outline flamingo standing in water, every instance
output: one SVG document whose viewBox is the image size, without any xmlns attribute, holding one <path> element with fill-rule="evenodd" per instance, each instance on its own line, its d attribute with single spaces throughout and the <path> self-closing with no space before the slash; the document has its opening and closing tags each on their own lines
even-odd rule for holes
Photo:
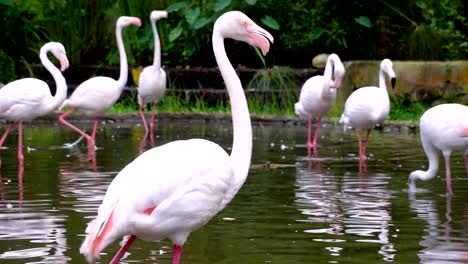
<svg viewBox="0 0 468 264">
<path fill-rule="evenodd" d="M 42 64 L 52 75 L 56 84 L 56 95 L 52 96 L 49 86 L 44 81 L 34 78 L 25 78 L 11 82 L 0 89 L 0 117 L 10 121 L 9 125 L 0 140 L 0 146 L 2 146 L 10 131 L 16 122 L 18 127 L 18 160 L 22 163 L 24 159 L 22 148 L 22 122 L 31 120 L 37 117 L 48 114 L 59 107 L 65 99 L 67 94 L 67 86 L 66 81 L 61 72 L 69 67 L 69 63 L 64 46 L 60 43 L 56 42 L 49 42 L 42 46 L 40 50 L 40 59 Z M 60 71 L 48 58 L 46 53 L 50 52 L 59 60 L 60 66 Z"/>
<path fill-rule="evenodd" d="M 394 88 L 396 81 L 396 76 L 394 72 L 392 63 L 389 59 L 385 59 L 380 63 L 379 80 L 379 87 L 371 86 L 360 88 L 352 93 L 345 102 L 345 108 L 343 113 L 339 122 L 343 123 L 345 132 L 349 126 L 358 129 L 359 151 L 359 157 L 360 161 L 366 161 L 366 152 L 369 136 L 373 127 L 377 124 L 382 122 L 387 118 L 390 108 L 390 102 L 386 84 L 385 74 L 390 78 L 392 87 Z M 362 140 L 362 129 L 367 129 L 366 140 Z"/>
<path fill-rule="evenodd" d="M 125 235 L 132 235 L 110 263 L 117 263 L 136 237 L 149 241 L 157 241 L 168 238 L 174 243 L 173 264 L 179 264 L 182 248 L 190 233 L 204 225 L 227 205 L 241 187 L 246 179 L 249 169 L 252 150 L 252 130 L 248 107 L 241 83 L 227 56 L 224 46 L 224 39 L 229 38 L 246 42 L 261 49 L 264 56 L 268 51 L 273 37 L 244 14 L 238 11 L 230 11 L 219 17 L 215 23 L 212 38 L 213 49 L 218 66 L 227 88 L 231 104 L 233 124 L 233 142 L 231 156 L 216 143 L 201 139 L 175 141 L 146 151 L 123 169 L 110 184 L 95 220 L 91 221 L 86 231 L 87 235 L 80 249 L 89 262 L 93 262 L 108 244 Z"/>
<path fill-rule="evenodd" d="M 340 85 L 345 72 L 345 68 L 337 54 L 330 54 L 327 59 L 324 75 L 320 75 L 312 77 L 305 82 L 301 90 L 299 102 L 295 103 L 295 111 L 297 115 L 308 119 L 308 133 L 307 148 L 314 147 L 314 151 L 316 150 L 318 137 L 320 129 L 321 120 L 324 114 L 329 111 L 334 104 L 336 100 L 337 89 Z M 312 118 L 317 118 L 317 122 L 313 140 L 311 140 L 312 126 Z"/>
<path fill-rule="evenodd" d="M 118 81 L 109 77 L 98 76 L 87 80 L 77 87 L 69 99 L 65 100 L 60 108 L 70 107 L 70 110 L 59 116 L 59 122 L 69 127 L 80 134 L 82 137 L 87 138 L 88 148 L 94 148 L 96 131 L 98 123 L 98 116 L 102 115 L 119 99 L 122 90 L 127 82 L 128 72 L 127 58 L 122 38 L 122 29 L 127 26 L 132 25 L 141 26 L 141 22 L 139 18 L 134 17 L 122 16 L 117 20 L 116 27 L 116 36 L 120 58 L 120 75 Z M 88 116 L 95 116 L 94 124 L 91 136 L 65 120 L 66 117 L 77 110 L 79 110 Z"/>
<path fill-rule="evenodd" d="M 450 157 L 452 150 L 457 150 L 461 152 L 464 158 L 466 173 L 468 174 L 468 107 L 460 104 L 442 104 L 431 108 L 422 115 L 420 121 L 420 135 L 423 148 L 429 161 L 429 167 L 427 171 L 416 170 L 411 173 L 409 177 L 409 189 L 411 193 L 416 191 L 415 182 L 417 179 L 422 180 L 429 180 L 435 176 L 438 170 L 439 164 L 439 152 L 442 152 L 445 160 L 447 193 L 452 194 L 450 162 Z"/>
<path fill-rule="evenodd" d="M 156 25 L 156 23 L 159 19 L 167 17 L 167 11 L 152 11 L 150 17 L 151 24 L 154 37 L 154 58 L 153 65 L 145 68 L 141 73 L 139 77 L 138 94 L 138 101 L 140 108 L 140 113 L 145 129 L 146 135 L 148 132 L 148 128 L 144 114 L 144 108 L 147 103 L 152 103 L 152 113 L 149 128 L 151 140 L 153 137 L 153 133 L 156 105 L 166 89 L 166 73 L 161 67 L 161 48 L 160 41 Z"/>
</svg>

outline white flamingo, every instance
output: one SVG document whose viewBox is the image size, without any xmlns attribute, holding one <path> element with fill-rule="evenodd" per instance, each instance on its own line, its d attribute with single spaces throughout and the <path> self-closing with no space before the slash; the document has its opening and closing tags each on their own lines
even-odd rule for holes
<svg viewBox="0 0 468 264">
<path fill-rule="evenodd" d="M 295 111 L 297 115 L 308 119 L 308 132 L 307 147 L 317 147 L 317 141 L 320 129 L 321 120 L 324 114 L 327 113 L 334 104 L 336 100 L 337 89 L 340 85 L 345 72 L 345 68 L 337 54 L 330 54 L 327 59 L 324 75 L 320 75 L 312 77 L 305 82 L 301 89 L 299 101 L 295 105 Z M 313 117 L 317 119 L 316 129 L 315 130 L 313 140 L 311 139 L 312 127 L 312 121 Z"/>
<path fill-rule="evenodd" d="M 10 131 L 16 122 L 18 127 L 18 159 L 21 163 L 24 159 L 22 148 L 22 121 L 29 121 L 37 117 L 45 115 L 57 109 L 65 99 L 67 94 L 67 86 L 66 81 L 61 72 L 69 67 L 69 63 L 64 46 L 60 43 L 56 42 L 49 42 L 42 46 L 40 50 L 40 59 L 42 64 L 52 75 L 56 84 L 56 95 L 52 96 L 48 85 L 44 81 L 34 78 L 25 78 L 11 82 L 0 89 L 0 118 L 10 121 L 9 125 L 0 140 L 0 146 L 2 146 Z M 50 51 L 60 62 L 60 70 L 48 59 L 47 54 Z"/>
<path fill-rule="evenodd" d="M 431 108 L 422 115 L 420 121 L 420 135 L 423 148 L 429 161 L 429 167 L 427 171 L 416 170 L 411 173 L 409 177 L 409 189 L 411 193 L 416 191 L 415 182 L 417 179 L 422 180 L 430 180 L 436 175 L 439 165 L 439 152 L 442 152 L 445 160 L 447 193 L 452 194 L 450 163 L 450 156 L 452 151 L 456 150 L 461 152 L 464 158 L 466 173 L 468 174 L 468 107 L 460 104 L 442 104 Z"/>
<path fill-rule="evenodd" d="M 373 127 L 377 124 L 382 122 L 387 118 L 390 108 L 390 102 L 386 84 L 385 73 L 391 81 L 392 88 L 394 88 L 396 81 L 396 76 L 394 72 L 392 63 L 389 59 L 385 59 L 380 63 L 379 80 L 379 87 L 371 86 L 359 88 L 359 89 L 355 91 L 347 98 L 344 111 L 339 122 L 343 123 L 345 132 L 349 126 L 358 129 L 359 151 L 359 155 L 360 161 L 366 160 L 366 152 L 369 136 Z M 362 140 L 362 129 L 367 129 L 366 139 Z"/>
<path fill-rule="evenodd" d="M 98 117 L 103 114 L 119 99 L 122 90 L 127 82 L 128 72 L 127 58 L 122 38 L 122 29 L 127 26 L 132 25 L 141 26 L 141 22 L 139 18 L 134 17 L 122 16 L 117 20 L 116 27 L 116 36 L 120 58 L 120 75 L 118 80 L 108 77 L 98 76 L 87 80 L 77 87 L 69 99 L 65 100 L 60 108 L 70 107 L 70 110 L 59 116 L 59 122 L 69 127 L 80 134 L 83 137 L 87 139 L 88 147 L 94 147 L 96 131 L 98 123 Z M 93 129 L 91 136 L 65 120 L 66 117 L 77 110 L 79 110 L 88 116 L 95 117 Z"/>
<path fill-rule="evenodd" d="M 261 49 L 264 55 L 269 51 L 270 43 L 274 40 L 272 36 L 239 11 L 231 11 L 220 16 L 215 23 L 212 38 L 213 49 L 217 63 L 227 88 L 231 104 L 233 124 L 233 142 L 231 156 L 217 144 L 203 139 L 176 141 L 146 151 L 123 169 L 115 178 L 109 187 L 95 219 L 88 225 L 86 238 L 82 245 L 81 250 L 89 262 L 93 262 L 107 245 L 124 235 L 133 235 L 110 263 L 117 263 L 134 239 L 139 237 L 147 241 L 156 241 L 168 238 L 174 243 L 173 264 L 179 263 L 182 247 L 190 233 L 204 225 L 230 202 L 245 181 L 249 170 L 252 148 L 252 130 L 248 107 L 241 83 L 227 56 L 224 46 L 224 39 L 229 38 L 246 42 Z"/>
<path fill-rule="evenodd" d="M 138 101 L 140 108 L 140 113 L 145 129 L 146 133 L 148 133 L 148 128 L 144 114 L 144 108 L 147 103 L 152 103 L 152 112 L 149 127 L 149 131 L 153 134 L 154 121 L 155 117 L 156 105 L 166 89 L 166 72 L 161 67 L 161 48 L 160 41 L 156 25 L 156 23 L 159 19 L 167 17 L 167 11 L 155 11 L 157 10 L 151 12 L 150 18 L 154 39 L 154 58 L 153 65 L 145 68 L 141 73 L 139 77 L 138 94 Z"/>
</svg>

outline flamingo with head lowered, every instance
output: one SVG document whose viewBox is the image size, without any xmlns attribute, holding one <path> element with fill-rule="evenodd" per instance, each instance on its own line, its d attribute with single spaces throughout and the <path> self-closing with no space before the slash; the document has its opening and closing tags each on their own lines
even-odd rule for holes
<svg viewBox="0 0 468 264">
<path fill-rule="evenodd" d="M 136 237 L 149 241 L 170 240 L 174 243 L 173 264 L 179 264 L 182 247 L 191 232 L 200 228 L 207 223 L 229 203 L 246 180 L 249 169 L 252 151 L 252 127 L 246 98 L 240 80 L 228 58 L 224 46 L 224 39 L 229 38 L 245 42 L 260 49 L 264 55 L 268 52 L 273 37 L 244 14 L 238 11 L 230 11 L 220 16 L 215 22 L 212 37 L 213 50 L 220 71 L 228 91 L 232 111 L 233 133 L 233 144 L 230 156 L 219 144 L 202 139 L 195 139 L 175 141 L 146 151 L 125 167 L 115 178 L 109 186 L 96 218 L 90 222 L 86 231 L 87 235 L 80 249 L 89 262 L 93 262 L 105 247 L 122 236 L 131 235 L 129 239 L 111 262 L 116 264 Z"/>
<path fill-rule="evenodd" d="M 2 146 L 14 124 L 17 123 L 18 129 L 18 160 L 22 163 L 24 159 L 22 148 L 22 122 L 31 120 L 37 117 L 45 115 L 57 109 L 65 99 L 67 95 L 67 86 L 66 81 L 61 72 L 69 67 L 69 63 L 64 46 L 60 43 L 56 42 L 49 42 L 42 46 L 40 50 L 40 59 L 42 64 L 52 75 L 56 83 L 56 95 L 52 96 L 48 85 L 44 81 L 34 78 L 26 78 L 14 81 L 7 84 L 0 89 L 0 117 L 11 122 L 0 139 L 0 146 Z M 47 55 L 50 51 L 59 61 L 60 65 L 60 70 L 48 59 Z"/>
<path fill-rule="evenodd" d="M 321 120 L 324 114 L 327 113 L 334 104 L 336 100 L 337 89 L 340 85 L 345 72 L 345 68 L 337 54 L 330 54 L 327 59 L 324 75 L 313 76 L 305 82 L 301 90 L 299 101 L 295 105 L 295 111 L 297 115 L 308 119 L 308 134 L 307 147 L 314 147 L 316 150 L 318 137 L 320 129 Z M 313 140 L 311 139 L 312 129 L 312 121 L 313 117 L 317 119 L 316 129 L 315 130 Z"/>
<path fill-rule="evenodd" d="M 450 155 L 453 150 L 457 150 L 461 152 L 464 159 L 466 172 L 468 175 L 468 107 L 460 104 L 442 104 L 431 108 L 422 115 L 420 121 L 420 134 L 423 147 L 429 162 L 429 167 L 427 171 L 417 170 L 412 172 L 409 177 L 409 189 L 411 193 L 416 191 L 415 180 L 430 180 L 436 175 L 439 165 L 439 152 L 442 152 L 445 160 L 447 193 L 452 194 L 450 162 Z"/>
<path fill-rule="evenodd" d="M 128 76 L 128 71 L 127 58 L 122 38 L 122 29 L 130 25 L 142 26 L 139 18 L 134 17 L 122 16 L 117 20 L 116 27 L 116 37 L 120 58 L 120 75 L 118 80 L 108 77 L 98 76 L 87 80 L 78 86 L 71 95 L 69 99 L 65 100 L 60 108 L 70 107 L 70 110 L 59 116 L 59 122 L 69 127 L 80 134 L 83 137 L 87 139 L 88 147 L 94 148 L 95 144 L 95 139 L 99 116 L 104 114 L 119 98 L 123 89 L 127 82 Z M 91 136 L 65 120 L 66 117 L 78 110 L 89 116 L 95 117 L 93 129 Z"/>
<path fill-rule="evenodd" d="M 151 24 L 154 37 L 154 58 L 153 65 L 145 68 L 141 73 L 139 77 L 138 94 L 138 103 L 140 107 L 140 114 L 147 134 L 149 131 L 152 139 L 153 133 L 156 106 L 156 104 L 162 96 L 166 88 L 166 72 L 161 67 L 161 46 L 156 24 L 159 19 L 167 17 L 167 11 L 155 11 L 157 10 L 151 12 L 150 17 Z M 152 103 L 152 111 L 150 123 L 148 128 L 144 114 L 144 108 L 147 103 Z"/>
<path fill-rule="evenodd" d="M 346 99 L 344 111 L 339 122 L 343 124 L 345 132 L 349 126 L 358 129 L 359 151 L 359 157 L 360 161 L 366 160 L 366 152 L 369 136 L 375 125 L 383 122 L 387 117 L 390 110 L 390 101 L 387 89 L 385 75 L 387 75 L 391 82 L 392 88 L 394 88 L 396 81 L 396 76 L 393 68 L 393 64 L 389 59 L 385 59 L 380 63 L 379 80 L 379 87 L 371 86 L 359 88 L 355 91 Z M 362 130 L 367 129 L 367 133 L 365 141 L 362 138 Z"/>
</svg>

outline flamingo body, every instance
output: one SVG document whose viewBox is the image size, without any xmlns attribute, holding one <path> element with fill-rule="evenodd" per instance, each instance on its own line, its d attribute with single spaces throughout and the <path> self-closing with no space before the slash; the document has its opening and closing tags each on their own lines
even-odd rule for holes
<svg viewBox="0 0 468 264">
<path fill-rule="evenodd" d="M 116 80 L 110 77 L 98 76 L 89 79 L 79 85 L 72 94 L 69 99 L 66 99 L 61 107 L 62 108 L 66 107 L 77 108 L 86 115 L 94 117 L 102 115 L 120 98 L 122 88 Z"/>
<path fill-rule="evenodd" d="M 344 111 L 339 122 L 343 124 L 345 132 L 349 126 L 356 128 L 358 130 L 359 152 L 359 157 L 360 161 L 366 160 L 366 152 L 369 136 L 373 128 L 376 124 L 381 123 L 386 119 L 390 110 L 390 101 L 387 89 L 385 76 L 387 76 L 391 81 L 392 88 L 394 88 L 396 81 L 396 76 L 393 68 L 393 64 L 389 59 L 385 59 L 380 63 L 379 80 L 379 87 L 369 86 L 360 88 L 352 93 L 346 100 Z M 365 139 L 362 139 L 362 130 L 367 130 L 367 134 Z"/>
<path fill-rule="evenodd" d="M 26 78 L 14 81 L 7 84 L 0 89 L 0 118 L 10 121 L 10 125 L 6 130 L 0 140 L 0 146 L 2 146 L 15 122 L 18 122 L 18 158 L 21 163 L 23 161 L 22 146 L 22 122 L 31 120 L 49 113 L 58 108 L 65 99 L 67 92 L 67 84 L 61 72 L 68 68 L 69 64 L 65 49 L 61 43 L 55 42 L 50 42 L 43 45 L 40 51 L 40 58 L 43 65 L 51 74 L 55 80 L 57 89 L 53 97 L 48 86 L 44 81 L 33 78 Z M 61 66 L 60 70 L 48 59 L 47 55 L 50 51 L 59 61 Z"/>
<path fill-rule="evenodd" d="M 168 238 L 175 244 L 173 263 L 178 264 L 182 247 L 190 233 L 204 225 L 230 202 L 245 181 L 249 170 L 252 147 L 252 128 L 247 103 L 240 80 L 228 59 L 224 46 L 224 38 L 230 38 L 246 42 L 261 49 L 265 56 L 274 38 L 239 11 L 232 11 L 224 14 L 218 18 L 215 24 L 212 37 L 214 54 L 228 91 L 231 104 L 233 123 L 233 140 L 232 151 L 229 156 L 218 144 L 202 139 L 195 139 L 171 142 L 143 153 L 120 172 L 109 186 L 102 204 L 99 208 L 97 217 L 88 225 L 86 238 L 80 250 L 86 257 L 89 262 L 93 262 L 105 246 L 124 235 L 131 235 L 122 249 L 126 250 L 137 236 L 149 241 L 156 241 Z M 123 254 L 121 250 L 110 263 L 117 263 Z"/>
<path fill-rule="evenodd" d="M 321 118 L 329 111 L 336 101 L 337 89 L 341 83 L 343 77 L 345 73 L 345 68 L 337 54 L 332 54 L 328 56 L 326 65 L 324 75 L 313 76 L 305 82 L 301 90 L 299 101 L 295 105 L 295 110 L 296 114 L 309 120 L 308 124 L 309 128 L 308 133 L 308 146 L 316 146 L 319 130 L 320 130 Z M 311 141 L 311 119 L 317 118 L 317 125 L 313 141 Z"/>
<path fill-rule="evenodd" d="M 450 160 L 450 155 L 453 150 L 460 151 L 464 157 L 466 170 L 468 174 L 468 136 L 463 133 L 464 129 L 468 126 L 468 107 L 460 104 L 442 104 L 431 108 L 422 115 L 420 121 L 420 131 L 421 141 L 424 150 L 429 161 L 429 167 L 427 171 L 418 170 L 411 173 L 409 178 L 410 184 L 410 191 L 415 192 L 415 182 L 417 179 L 424 180 L 428 180 L 434 177 L 438 171 L 439 163 L 439 152 L 442 152 L 445 159 L 446 172 L 447 192 L 452 193 L 451 183 Z"/>
</svg>

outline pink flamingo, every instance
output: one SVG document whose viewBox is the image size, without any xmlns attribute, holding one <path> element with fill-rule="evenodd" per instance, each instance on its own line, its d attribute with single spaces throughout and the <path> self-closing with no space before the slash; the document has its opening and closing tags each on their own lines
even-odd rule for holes
<svg viewBox="0 0 468 264">
<path fill-rule="evenodd" d="M 330 54 L 327 59 L 324 75 L 313 76 L 305 82 L 301 90 L 299 102 L 295 103 L 295 112 L 300 116 L 308 119 L 308 134 L 307 147 L 314 147 L 314 152 L 316 152 L 317 142 L 320 129 L 321 120 L 324 114 L 326 114 L 334 104 L 336 100 L 337 89 L 340 85 L 345 72 L 345 68 L 337 54 Z M 311 139 L 312 129 L 312 121 L 313 117 L 317 119 L 316 129 L 315 130 L 313 140 Z"/>
<path fill-rule="evenodd" d="M 157 20 L 167 17 L 167 11 L 151 11 L 150 19 L 154 37 L 154 58 L 153 65 L 145 68 L 141 73 L 139 77 L 138 94 L 138 101 L 140 108 L 140 114 L 147 134 L 150 130 L 150 137 L 152 142 L 154 141 L 153 137 L 154 121 L 155 117 L 156 105 L 166 89 L 166 73 L 161 67 L 161 48 L 160 41 L 156 25 Z M 149 131 L 146 121 L 144 113 L 144 106 L 148 103 L 152 103 L 152 112 L 149 126 Z"/>
<path fill-rule="evenodd" d="M 122 29 L 127 26 L 132 25 L 141 26 L 141 22 L 139 18 L 134 17 L 122 16 L 117 20 L 116 27 L 116 36 L 120 58 L 120 75 L 118 80 L 107 77 L 100 76 L 89 79 L 84 82 L 77 87 L 69 99 L 65 100 L 60 108 L 70 107 L 71 109 L 59 116 L 59 122 L 69 127 L 73 130 L 77 132 L 83 137 L 87 139 L 89 149 L 95 147 L 95 139 L 98 122 L 98 116 L 102 115 L 119 99 L 122 90 L 127 82 L 128 72 L 127 58 L 122 38 Z M 94 124 L 91 136 L 87 134 L 64 119 L 77 110 L 79 110 L 88 116 L 95 116 Z"/>
<path fill-rule="evenodd" d="M 11 82 L 0 89 L 0 117 L 10 121 L 9 125 L 0 140 L 0 147 L 2 146 L 10 131 L 16 122 L 18 127 L 18 160 L 22 163 L 24 159 L 22 148 L 22 122 L 31 120 L 50 113 L 59 107 L 65 99 L 67 94 L 67 86 L 66 81 L 61 72 L 69 67 L 69 63 L 64 46 L 60 43 L 56 42 L 49 42 L 42 46 L 40 50 L 40 59 L 42 64 L 52 75 L 56 83 L 56 95 L 52 96 L 48 85 L 44 81 L 34 78 L 25 78 Z M 61 66 L 60 71 L 48 58 L 46 53 L 51 52 L 59 61 Z"/>
<path fill-rule="evenodd" d="M 468 107 L 460 104 L 442 104 L 431 108 L 422 115 L 420 121 L 420 135 L 423 148 L 429 161 L 429 167 L 427 171 L 416 170 L 411 173 L 409 177 L 409 189 L 411 193 L 416 191 L 415 182 L 417 179 L 422 180 L 430 180 L 436 175 L 439 165 L 439 152 L 442 152 L 445 160 L 447 193 L 452 194 L 450 162 L 450 157 L 452 150 L 457 150 L 461 152 L 464 158 L 466 172 L 468 175 L 468 132 Z"/>
<path fill-rule="evenodd" d="M 131 235 L 128 241 L 111 262 L 116 264 L 137 236 L 149 242 L 169 239 L 174 243 L 173 264 L 179 264 L 182 247 L 191 232 L 202 227 L 231 201 L 246 179 L 250 165 L 252 149 L 252 130 L 247 101 L 240 81 L 227 56 L 224 46 L 224 39 L 229 38 L 246 42 L 261 49 L 264 55 L 269 51 L 270 44 L 273 40 L 272 36 L 239 11 L 231 11 L 220 16 L 215 23 L 212 38 L 213 52 L 228 91 L 231 104 L 233 123 L 233 143 L 231 155 L 216 143 L 202 139 L 195 139 L 175 141 L 146 151 L 125 167 L 115 178 L 108 188 L 95 220 L 91 221 L 86 231 L 87 235 L 80 249 L 89 262 L 93 262 L 107 245 L 125 235 Z"/>
<path fill-rule="evenodd" d="M 391 81 L 392 88 L 394 88 L 396 81 L 396 76 L 394 72 L 392 62 L 388 59 L 383 59 L 380 65 L 379 78 L 379 87 L 371 86 L 360 88 L 352 93 L 345 102 L 345 108 L 343 113 L 339 122 L 343 123 L 345 132 L 349 125 L 350 126 L 358 129 L 359 153 L 360 165 L 366 158 L 366 152 L 369 136 L 373 127 L 377 124 L 382 122 L 387 118 L 390 108 L 390 101 L 386 85 L 385 74 L 387 74 Z M 367 135 L 364 141 L 362 139 L 362 130 L 367 128 Z"/>
</svg>

